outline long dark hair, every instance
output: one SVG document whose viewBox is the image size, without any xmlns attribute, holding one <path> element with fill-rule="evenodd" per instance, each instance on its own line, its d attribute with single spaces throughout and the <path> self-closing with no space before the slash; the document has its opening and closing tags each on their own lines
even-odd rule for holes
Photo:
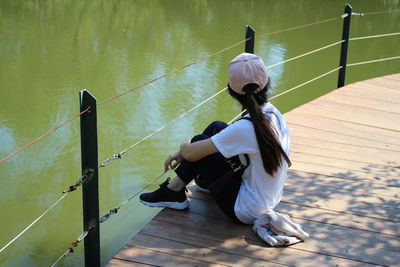
<svg viewBox="0 0 400 267">
<path fill-rule="evenodd" d="M 255 94 L 253 93 L 259 86 L 256 84 L 248 84 L 243 87 L 243 91 L 247 94 L 243 95 L 239 94 L 233 91 L 228 84 L 228 88 L 230 95 L 240 102 L 243 108 L 246 109 L 250 116 L 253 123 L 255 132 L 261 155 L 265 171 L 272 176 L 282 165 L 282 151 L 280 148 L 280 143 L 278 140 L 277 134 L 274 129 L 271 122 L 262 111 L 261 105 L 268 102 L 267 92 L 270 87 L 270 81 L 268 81 L 267 85 L 260 91 Z"/>
</svg>

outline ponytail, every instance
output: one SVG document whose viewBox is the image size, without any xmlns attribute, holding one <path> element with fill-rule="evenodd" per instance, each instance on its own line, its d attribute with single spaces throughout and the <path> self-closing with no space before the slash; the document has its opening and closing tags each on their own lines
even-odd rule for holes
<svg viewBox="0 0 400 267">
<path fill-rule="evenodd" d="M 276 133 L 270 120 L 264 114 L 260 106 L 268 101 L 266 92 L 267 92 L 269 86 L 269 82 L 265 87 L 265 88 L 256 94 L 252 93 L 259 87 L 255 84 L 249 84 L 243 87 L 243 91 L 247 93 L 245 95 L 241 95 L 235 92 L 228 86 L 230 94 L 242 104 L 243 108 L 247 110 L 252 120 L 254 127 L 256 138 L 258 143 L 263 164 L 265 171 L 272 176 L 281 166 L 283 153 Z"/>
</svg>

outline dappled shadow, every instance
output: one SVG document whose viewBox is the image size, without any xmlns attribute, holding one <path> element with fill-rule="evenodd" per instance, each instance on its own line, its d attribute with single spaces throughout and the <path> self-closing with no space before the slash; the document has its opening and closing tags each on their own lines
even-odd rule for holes
<svg viewBox="0 0 400 267">
<path fill-rule="evenodd" d="M 399 189 L 395 177 L 400 173 L 397 167 L 368 164 L 358 172 L 354 171 L 337 172 L 326 175 L 297 171 L 289 171 L 283 199 L 276 210 L 291 215 L 294 220 L 302 225 L 305 230 L 311 234 L 310 240 L 284 248 L 271 248 L 255 234 L 250 226 L 235 224 L 223 215 L 209 195 L 202 193 L 191 187 L 189 195 L 191 202 L 190 210 L 182 211 L 166 209 L 159 214 L 129 243 L 127 248 L 121 251 L 118 256 L 129 260 L 136 260 L 140 253 L 132 254 L 128 250 L 147 249 L 162 254 L 163 265 L 194 261 L 196 265 L 216 263 L 234 265 L 256 264 L 267 265 L 274 263 L 294 265 L 306 265 L 310 263 L 325 265 L 363 265 L 368 264 L 393 265 L 400 260 L 400 244 Z M 146 257 L 145 262 L 152 263 L 155 258 Z"/>
</svg>

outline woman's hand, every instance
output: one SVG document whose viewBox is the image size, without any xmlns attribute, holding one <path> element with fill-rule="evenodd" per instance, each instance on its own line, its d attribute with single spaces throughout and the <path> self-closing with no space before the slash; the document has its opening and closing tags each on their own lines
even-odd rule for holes
<svg viewBox="0 0 400 267">
<path fill-rule="evenodd" d="M 173 169 L 179 165 L 183 159 L 183 157 L 180 151 L 179 151 L 169 155 L 169 157 L 165 160 L 164 165 L 164 170 L 167 171 L 169 170 L 167 169 Z"/>
</svg>

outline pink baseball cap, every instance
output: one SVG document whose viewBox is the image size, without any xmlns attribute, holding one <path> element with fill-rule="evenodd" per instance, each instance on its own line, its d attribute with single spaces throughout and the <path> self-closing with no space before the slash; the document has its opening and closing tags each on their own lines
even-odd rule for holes
<svg viewBox="0 0 400 267">
<path fill-rule="evenodd" d="M 265 67 L 263 60 L 258 56 L 254 54 L 248 53 L 242 53 L 236 57 L 230 62 L 229 67 L 229 85 L 232 90 L 241 95 L 245 95 L 243 88 L 245 85 L 253 83 L 259 86 L 254 93 L 261 91 L 266 85 L 269 78 L 267 73 Z"/>
</svg>

